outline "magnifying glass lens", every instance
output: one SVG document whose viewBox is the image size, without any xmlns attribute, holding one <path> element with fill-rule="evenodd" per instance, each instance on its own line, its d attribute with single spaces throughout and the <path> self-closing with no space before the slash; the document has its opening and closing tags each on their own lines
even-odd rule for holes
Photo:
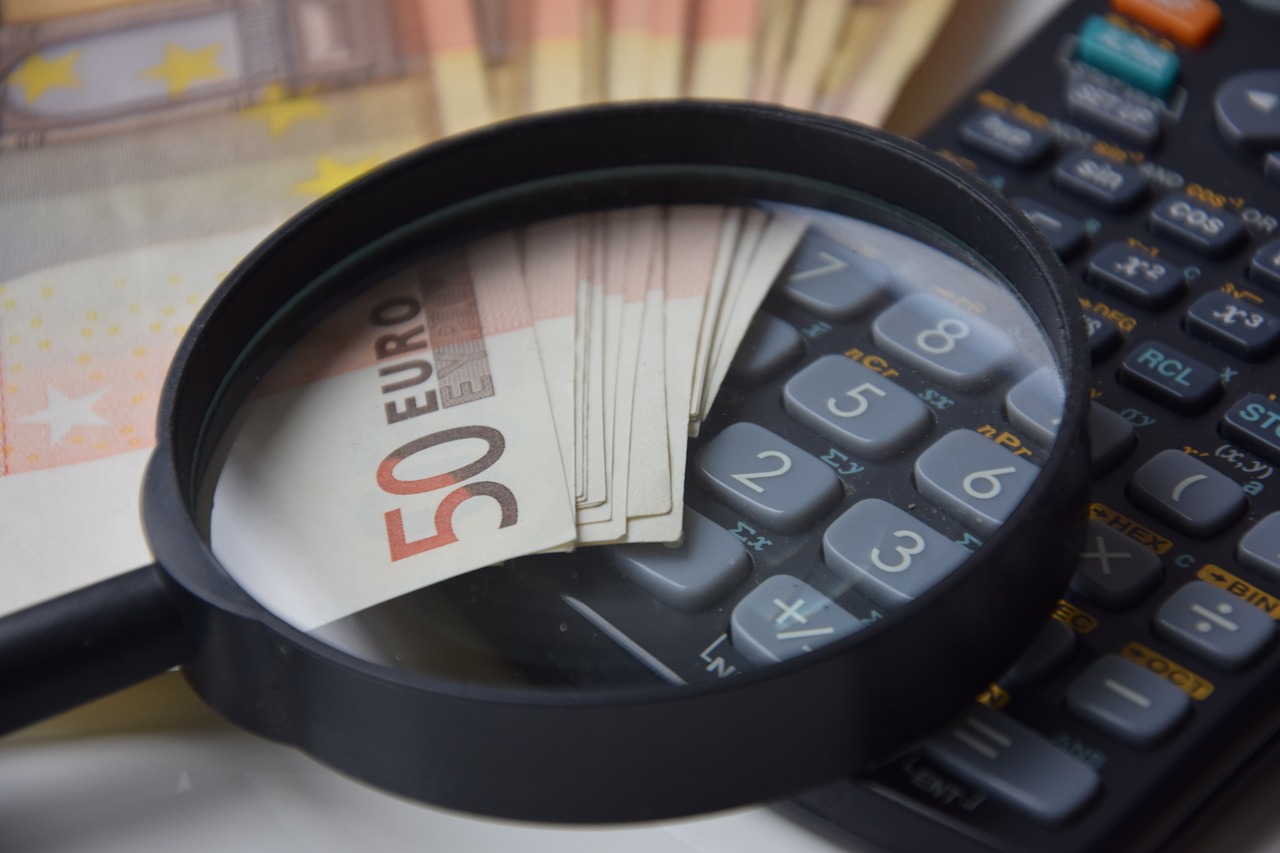
<svg viewBox="0 0 1280 853">
<path fill-rule="evenodd" d="M 866 128 L 746 104 L 627 104 L 531 118 L 441 143 L 382 168 L 311 208 L 261 244 L 212 295 L 176 355 L 159 411 L 159 438 L 143 492 L 144 518 L 164 589 L 178 603 L 190 645 L 183 668 L 196 691 L 229 719 L 387 790 L 442 806 L 516 818 L 567 821 L 639 820 L 766 801 L 874 766 L 964 708 L 1042 627 L 1070 576 L 1089 470 L 1081 436 L 1088 370 L 1071 281 L 1035 229 L 1008 203 L 929 151 Z M 774 742 L 782 731 L 786 749 L 743 749 Z"/>
<path fill-rule="evenodd" d="M 1064 404 L 1062 369 L 1043 325 L 1011 283 L 971 251 L 914 217 L 847 193 L 825 210 L 772 197 L 737 203 L 622 206 L 529 220 L 437 248 L 405 237 L 332 298 L 268 328 L 270 364 L 239 405 L 207 478 L 209 541 L 225 571 L 274 616 L 343 652 L 390 668 L 465 683 L 533 691 L 614 691 L 717 681 L 815 653 L 889 619 L 907 618 L 920 600 L 942 594 L 972 553 L 1014 516 L 1053 447 Z"/>
</svg>

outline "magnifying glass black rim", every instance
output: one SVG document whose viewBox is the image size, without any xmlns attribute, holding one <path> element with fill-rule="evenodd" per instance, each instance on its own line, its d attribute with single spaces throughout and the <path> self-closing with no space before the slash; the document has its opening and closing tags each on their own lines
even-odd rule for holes
<svg viewBox="0 0 1280 853">
<path fill-rule="evenodd" d="M 255 732 L 300 746 L 325 762 L 397 793 L 455 808 L 518 818 L 565 821 L 611 821 L 673 816 L 777 797 L 863 767 L 945 719 L 983 686 L 973 676 L 995 677 L 1040 628 L 1072 568 L 1061 547 L 1043 548 L 1036 536 L 1070 537 L 1063 524 L 1081 526 L 1087 463 L 1080 437 L 1088 373 L 1074 291 L 1045 241 L 1013 207 L 951 164 L 915 144 L 838 120 L 755 105 L 672 102 L 601 107 L 525 119 L 440 143 L 388 165 L 314 205 L 277 231 L 236 268 L 201 311 L 179 348 L 161 397 L 157 443 L 142 495 L 148 540 L 183 606 L 196 651 L 185 671 L 198 692 L 220 712 Z M 929 221 L 974 250 L 1013 283 L 1041 321 L 1064 373 L 1067 404 L 1058 438 L 1023 507 L 1039 508 L 996 532 L 967 566 L 886 625 L 873 626 L 827 648 L 707 688 L 687 686 L 576 695 L 454 683 L 357 660 L 283 623 L 243 592 L 217 564 L 200 532 L 195 492 L 212 441 L 205 433 L 211 406 L 259 328 L 297 292 L 356 251 L 432 211 L 449 211 L 479 196 L 556 176 L 666 164 L 754 169 L 836 185 L 881 199 Z M 653 203 L 620 183 L 615 198 L 578 199 L 599 206 Z M 781 728 L 783 749 L 758 758 L 753 750 Z M 574 199 L 552 197 L 544 216 L 562 214 Z"/>
</svg>

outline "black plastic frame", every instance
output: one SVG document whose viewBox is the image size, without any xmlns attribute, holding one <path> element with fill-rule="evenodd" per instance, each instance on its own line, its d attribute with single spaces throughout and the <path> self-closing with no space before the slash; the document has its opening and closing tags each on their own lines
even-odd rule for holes
<svg viewBox="0 0 1280 853">
<path fill-rule="evenodd" d="M 143 501 L 145 530 L 189 633 L 188 679 L 215 709 L 252 732 L 297 745 L 322 761 L 396 793 L 453 808 L 517 818 L 562 821 L 614 821 L 674 816 L 784 796 L 865 766 L 944 720 L 970 700 L 1036 633 L 1070 577 L 1071 558 L 1060 542 L 1081 524 L 1088 467 L 1081 436 L 1088 373 L 1073 288 L 1044 240 L 1013 207 L 949 163 L 911 142 L 828 118 L 759 106 L 701 103 L 657 103 L 590 109 L 527 119 L 446 141 L 392 163 L 306 210 L 259 246 L 211 297 L 180 346 L 162 395 L 156 450 L 147 472 Z M 914 612 L 797 659 L 708 686 L 584 696 L 530 693 L 449 682 L 385 669 L 341 653 L 287 625 L 249 598 L 217 564 L 200 533 L 196 494 L 212 440 L 225 416 L 211 411 L 222 393 L 253 379 L 232 375 L 255 332 L 298 292 L 354 251 L 411 221 L 492 191 L 557 175 L 643 164 L 722 165 L 800 176 L 869 194 L 925 218 L 970 247 L 1019 288 L 1049 336 L 1064 369 L 1068 404 L 1057 441 L 1023 508 L 954 576 L 912 605 Z M 531 218 L 583 207 L 659 201 L 728 201 L 673 186 L 645 193 L 624 182 L 578 198 L 549 196 L 546 209 L 523 211 Z M 477 225 L 463 221 L 437 232 L 446 241 Z"/>
</svg>

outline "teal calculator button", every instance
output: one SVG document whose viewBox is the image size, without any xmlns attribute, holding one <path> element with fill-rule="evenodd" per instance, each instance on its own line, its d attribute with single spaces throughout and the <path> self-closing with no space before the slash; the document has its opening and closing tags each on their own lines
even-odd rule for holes
<svg viewBox="0 0 1280 853">
<path fill-rule="evenodd" d="M 1138 89 L 1160 97 L 1166 96 L 1172 89 L 1179 73 L 1179 60 L 1175 54 L 1150 41 L 1113 24 L 1099 16 L 1090 16 L 1080 31 L 1078 53 L 1084 62 L 1118 78 Z"/>
</svg>

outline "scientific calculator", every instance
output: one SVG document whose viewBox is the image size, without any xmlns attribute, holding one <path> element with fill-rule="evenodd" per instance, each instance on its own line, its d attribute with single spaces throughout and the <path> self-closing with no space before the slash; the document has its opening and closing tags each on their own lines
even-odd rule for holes
<svg viewBox="0 0 1280 853">
<path fill-rule="evenodd" d="M 1093 464 L 1088 529 L 1070 588 L 1041 635 L 1014 666 L 957 719 L 869 774 L 811 793 L 791 810 L 890 849 L 1083 851 L 1152 849 L 1175 843 L 1252 769 L 1266 765 L 1280 722 L 1280 474 L 1280 220 L 1280 2 L 1074 1 L 927 134 L 924 142 L 988 181 L 1023 210 L 1048 238 L 1076 281 L 1093 363 L 1089 429 Z"/>
</svg>

